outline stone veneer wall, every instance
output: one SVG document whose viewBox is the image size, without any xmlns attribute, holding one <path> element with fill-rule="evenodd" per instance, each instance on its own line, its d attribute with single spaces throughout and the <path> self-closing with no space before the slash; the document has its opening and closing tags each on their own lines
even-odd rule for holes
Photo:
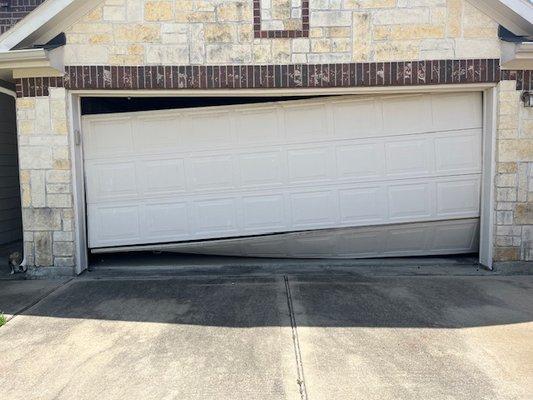
<svg viewBox="0 0 533 400">
<path fill-rule="evenodd" d="M 37 266 L 73 267 L 75 263 L 74 250 L 74 220 L 70 152 L 68 132 L 66 92 L 65 88 L 51 88 L 49 96 L 18 98 L 16 103 L 17 109 L 19 157 L 24 241 L 24 253 L 29 267 Z"/>
<path fill-rule="evenodd" d="M 366 62 L 488 58 L 500 58 L 500 43 L 497 37 L 497 25 L 464 0 L 315 0 L 310 2 L 310 25 L 309 38 L 254 38 L 252 0 L 108 0 L 66 31 L 65 64 L 69 66 L 166 65 L 262 64 Z M 75 264 L 71 166 L 67 130 L 66 88 L 62 88 L 63 80 L 56 80 L 49 90 L 29 90 L 30 96 L 17 99 L 25 252 L 29 266 L 71 267 Z M 522 106 L 514 79 L 500 82 L 500 102 L 497 163 L 495 255 L 496 261 L 532 260 L 532 226 L 531 217 L 533 163 L 532 146 L 532 111 Z"/>
<path fill-rule="evenodd" d="M 500 58 L 500 49 L 496 23 L 464 0 L 314 0 L 309 2 L 310 25 L 309 38 L 254 38 L 253 0 L 108 0 L 67 30 L 66 65 L 172 65 L 322 63 L 361 61 L 395 61 L 437 59 Z"/>
<path fill-rule="evenodd" d="M 496 207 L 495 252 L 494 257 L 496 261 L 533 261 L 533 108 L 524 107 L 520 98 L 522 92 L 516 90 L 516 81 L 502 81 L 499 85 L 499 108 L 497 146 Z"/>
</svg>

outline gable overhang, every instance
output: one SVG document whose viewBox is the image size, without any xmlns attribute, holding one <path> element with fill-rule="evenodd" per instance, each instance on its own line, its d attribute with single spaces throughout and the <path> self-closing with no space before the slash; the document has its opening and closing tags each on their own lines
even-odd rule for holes
<svg viewBox="0 0 533 400">
<path fill-rule="evenodd" d="M 58 77 L 64 75 L 63 54 L 63 48 L 59 47 L 51 50 L 41 48 L 0 52 L 0 79 L 7 80 L 36 76 L 43 77 Z"/>
<path fill-rule="evenodd" d="M 527 38 L 533 38 L 533 5 L 527 0 L 467 0 L 472 4 L 515 35 Z"/>
<path fill-rule="evenodd" d="M 97 6 L 103 0 L 47 0 L 30 13 L 18 23 L 6 32 L 0 36 L 0 52 L 10 51 L 8 50 L 30 47 L 36 44 L 45 44 L 63 31 Z"/>
<path fill-rule="evenodd" d="M 521 43 L 504 43 L 502 47 L 501 65 L 501 69 L 518 70 L 533 70 L 533 42 L 525 42 Z"/>
</svg>

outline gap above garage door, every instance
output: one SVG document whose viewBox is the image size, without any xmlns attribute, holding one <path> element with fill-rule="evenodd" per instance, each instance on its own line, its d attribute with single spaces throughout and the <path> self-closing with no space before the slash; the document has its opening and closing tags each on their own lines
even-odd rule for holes
<svg viewBox="0 0 533 400">
<path fill-rule="evenodd" d="M 482 104 L 481 93 L 451 93 L 370 97 L 352 96 L 242 105 L 84 116 L 83 121 L 89 248 L 97 249 L 149 244 L 196 241 L 337 228 L 380 227 L 384 231 L 401 228 L 402 224 L 420 223 L 441 225 L 445 222 L 463 219 L 470 223 L 456 225 L 465 229 L 463 246 L 456 244 L 452 252 L 471 252 L 477 244 L 477 228 L 480 211 Z M 405 242 L 403 254 L 436 254 L 431 246 Z M 438 244 L 444 253 L 453 249 Z M 419 240 L 415 234 L 410 241 Z"/>
</svg>

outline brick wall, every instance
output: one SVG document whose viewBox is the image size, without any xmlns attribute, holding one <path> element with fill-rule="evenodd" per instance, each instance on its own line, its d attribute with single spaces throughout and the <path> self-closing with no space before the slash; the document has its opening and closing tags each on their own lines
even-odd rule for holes
<svg viewBox="0 0 533 400">
<path fill-rule="evenodd" d="M 4 33 L 28 14 L 32 11 L 39 5 L 46 0 L 0 0 L 0 34 Z"/>
<path fill-rule="evenodd" d="M 533 108 L 526 108 L 520 100 L 521 92 L 516 90 L 516 81 L 502 81 L 499 86 L 499 104 L 497 150 L 496 202 L 495 261 L 533 261 Z"/>
<path fill-rule="evenodd" d="M 25 255 L 29 266 L 73 267 L 75 263 L 74 254 L 74 226 L 70 155 L 67 124 L 66 90 L 62 88 L 51 88 L 49 96 L 17 99 L 18 138 L 19 148 L 20 180 L 21 184 L 24 246 Z"/>
<path fill-rule="evenodd" d="M 495 23 L 464 0 L 309 0 L 309 37 L 287 38 L 256 38 L 254 32 L 254 0 L 108 0 L 67 30 L 66 65 L 160 65 L 325 63 L 361 61 L 395 61 L 437 59 L 500 58 L 500 44 Z M 273 16 L 270 28 L 293 27 L 293 11 L 298 14 L 298 7 L 288 9 L 294 3 L 262 0 L 262 17 Z M 261 28 L 268 29 L 270 23 L 266 18 Z"/>
</svg>

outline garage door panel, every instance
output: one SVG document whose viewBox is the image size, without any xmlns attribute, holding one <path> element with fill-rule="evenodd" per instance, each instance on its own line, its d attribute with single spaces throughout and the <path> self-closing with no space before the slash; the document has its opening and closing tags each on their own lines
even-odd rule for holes
<svg viewBox="0 0 533 400">
<path fill-rule="evenodd" d="M 431 216 L 431 185 L 428 183 L 415 183 L 413 184 L 391 185 L 388 189 L 388 201 L 389 215 L 392 220 L 401 219 L 412 219 L 416 217 L 427 217 Z"/>
<path fill-rule="evenodd" d="M 479 179 L 469 179 L 467 180 L 437 182 L 437 212 L 439 216 L 444 217 L 449 215 L 458 216 L 465 215 L 470 215 L 473 213 L 478 213 L 480 208 L 480 184 Z"/>
<path fill-rule="evenodd" d="M 331 149 L 322 147 L 323 148 L 308 148 L 288 150 L 287 154 L 288 162 L 289 183 L 293 183 L 310 181 L 325 180 L 333 178 L 332 174 L 330 173 L 331 169 L 332 153 Z"/>
<path fill-rule="evenodd" d="M 337 158 L 337 175 L 342 178 L 356 178 L 360 179 L 377 177 L 383 174 L 383 146 L 378 143 L 366 143 L 362 144 L 340 145 L 336 147 Z"/>
<path fill-rule="evenodd" d="M 479 225 L 468 222 L 463 223 L 459 222 L 458 223 L 449 225 L 437 226 L 434 229 L 434 233 L 431 248 L 436 251 L 440 251 L 454 253 L 465 247 L 465 244 L 470 244 L 470 250 L 471 248 L 474 252 L 478 246 L 479 238 Z"/>
<path fill-rule="evenodd" d="M 223 113 L 195 113 L 184 115 L 182 122 L 182 129 L 179 133 L 183 148 L 194 150 L 210 150 L 216 148 L 230 148 L 234 140 L 232 130 L 232 125 L 229 113 L 225 112 Z"/>
<path fill-rule="evenodd" d="M 478 92 L 470 93 L 451 93 L 447 94 L 431 95 L 431 104 L 433 119 L 434 130 L 451 130 L 473 128 L 482 128 L 482 109 L 480 106 L 482 98 L 482 94 Z"/>
<path fill-rule="evenodd" d="M 183 202 L 171 203 L 163 202 L 165 203 L 155 203 L 145 205 L 143 210 L 145 221 L 145 225 L 147 228 L 146 235 L 151 238 L 156 238 L 162 241 L 175 240 L 180 237 L 186 238 L 190 235 L 188 208 L 187 204 Z"/>
<path fill-rule="evenodd" d="M 234 187 L 233 156 L 210 156 L 206 157 L 200 157 L 187 160 L 190 167 L 188 175 L 190 178 L 189 190 L 193 191 L 206 190 L 212 191 L 218 189 L 230 188 Z"/>
<path fill-rule="evenodd" d="M 329 136 L 327 121 L 327 111 L 325 105 L 321 103 L 318 104 L 307 103 L 290 106 L 284 106 L 285 136 L 288 142 L 298 142 L 318 139 Z"/>
<path fill-rule="evenodd" d="M 462 218 L 477 218 L 479 214 L 479 185 L 481 173 L 481 128 L 469 128 L 477 123 L 477 115 L 470 117 L 459 130 L 436 131 L 432 107 L 438 103 L 432 95 L 406 95 L 402 96 L 339 98 L 187 110 L 177 110 L 83 117 L 90 247 L 206 239 L 341 227 L 353 227 Z M 123 230 L 119 226 L 126 209 L 138 228 Z M 479 98 L 468 93 L 459 95 L 460 102 L 476 109 Z M 102 227 L 97 223 L 103 214 L 110 215 L 109 223 Z M 121 144 L 124 149 L 113 152 Z M 118 209 L 116 217 L 109 214 Z"/>
<path fill-rule="evenodd" d="M 387 212 L 385 192 L 380 185 L 375 187 L 367 187 L 339 190 L 339 197 L 340 217 L 343 224 L 356 223 L 360 225 L 364 223 L 370 224 L 375 223 L 379 223 L 385 221 Z"/>
<path fill-rule="evenodd" d="M 106 207 L 93 207 L 89 206 L 88 212 L 95 217 L 90 220 L 88 225 L 89 231 L 89 240 L 92 242 L 100 242 L 103 246 L 114 243 L 124 244 L 141 240 L 140 215 L 140 207 L 135 205 L 118 205 L 114 204 Z"/>
<path fill-rule="evenodd" d="M 256 228 L 278 230 L 286 228 L 285 219 L 284 195 L 258 195 L 256 196 L 245 196 L 242 201 L 243 221 L 244 229 L 248 231 L 258 229 Z"/>
<path fill-rule="evenodd" d="M 412 95 L 408 96 L 401 96 L 384 98 L 383 103 L 384 134 L 391 135 L 401 135 L 428 132 L 433 131 L 433 125 L 431 115 L 431 105 L 427 100 L 426 95 Z"/>
<path fill-rule="evenodd" d="M 134 153 L 134 144 L 132 132 L 133 130 L 133 119 L 129 118 L 114 118 L 103 118 L 102 120 L 92 121 L 86 125 L 87 130 L 87 134 L 84 139 L 85 153 L 85 158 L 89 160 L 99 156 L 104 158 L 111 156 L 118 156 Z"/>
<path fill-rule="evenodd" d="M 442 221 L 402 224 L 372 227 L 328 229 L 307 232 L 285 233 L 274 235 L 224 239 L 195 243 L 186 243 L 166 244 L 148 247 L 153 249 L 191 253 L 257 257 L 288 257 L 311 258 L 325 257 L 338 258 L 366 258 L 423 255 L 435 255 L 468 253 L 477 252 L 479 244 L 478 235 L 479 219 L 462 219 L 464 220 Z"/>
<path fill-rule="evenodd" d="M 207 234 L 233 234 L 238 231 L 238 225 L 236 215 L 237 206 L 236 206 L 237 200 L 232 198 L 224 198 L 222 199 L 214 199 L 195 201 L 193 206 L 194 210 L 192 224 L 195 228 L 195 232 Z"/>
<path fill-rule="evenodd" d="M 87 193 L 88 203 L 105 200 L 115 200 L 120 199 L 137 198 L 142 194 L 138 192 L 137 175 L 137 170 L 134 162 L 121 162 L 117 163 L 95 163 L 89 166 L 87 177 L 88 185 L 96 189 Z"/>
<path fill-rule="evenodd" d="M 437 136 L 434 141 L 435 145 L 435 159 L 437 172 L 442 173 L 458 173 L 464 171 L 481 170 L 481 138 L 480 131 L 461 131 L 460 134 L 441 136 Z"/>
<path fill-rule="evenodd" d="M 355 101 L 353 99 L 346 101 L 337 101 L 333 102 L 331 107 L 332 113 L 332 119 L 334 126 L 334 133 L 335 137 L 340 139 L 361 138 L 383 135 L 383 113 L 381 103 L 373 99 L 370 100 L 366 99 Z"/>
<path fill-rule="evenodd" d="M 186 188 L 185 163 L 183 159 L 160 159 L 156 160 L 143 160 L 139 161 L 140 184 L 146 189 L 146 194 L 156 196 L 163 196 L 173 194 L 179 192 L 183 192 Z"/>
<path fill-rule="evenodd" d="M 385 170 L 388 175 L 407 175 L 412 176 L 429 174 L 431 171 L 430 160 L 432 148 L 426 138 L 410 140 L 396 140 L 385 143 L 385 157 L 386 165 Z"/>
<path fill-rule="evenodd" d="M 280 128 L 278 118 L 278 107 L 270 107 L 265 109 L 261 108 L 257 108 L 252 110 L 247 110 L 236 113 L 235 118 L 237 137 L 239 144 L 244 145 L 248 145 L 272 143 L 283 141 L 283 134 Z"/>
<path fill-rule="evenodd" d="M 318 191 L 314 192 L 306 192 L 292 193 L 290 196 L 292 223 L 293 228 L 307 228 L 317 226 L 331 226 L 337 222 L 336 213 L 336 204 L 334 194 L 330 191 Z"/>
<path fill-rule="evenodd" d="M 385 245 L 385 252 L 396 253 L 396 254 L 409 253 L 425 249 L 427 248 L 431 236 L 428 231 L 432 228 L 428 226 L 423 226 L 415 227 L 405 226 L 405 227 L 387 230 Z"/>
<path fill-rule="evenodd" d="M 136 154 L 140 154 L 154 152 L 158 153 L 163 152 L 175 152 L 179 147 L 179 135 L 176 134 L 180 127 L 178 118 L 174 117 L 158 117 L 139 117 L 135 124 L 135 128 L 133 131 L 133 138 Z"/>
<path fill-rule="evenodd" d="M 248 153 L 239 155 L 240 184 L 247 187 L 276 186 L 282 185 L 284 181 L 284 177 L 282 172 L 284 161 L 284 154 L 280 151 L 273 152 L 265 151 L 267 152 Z"/>
</svg>

